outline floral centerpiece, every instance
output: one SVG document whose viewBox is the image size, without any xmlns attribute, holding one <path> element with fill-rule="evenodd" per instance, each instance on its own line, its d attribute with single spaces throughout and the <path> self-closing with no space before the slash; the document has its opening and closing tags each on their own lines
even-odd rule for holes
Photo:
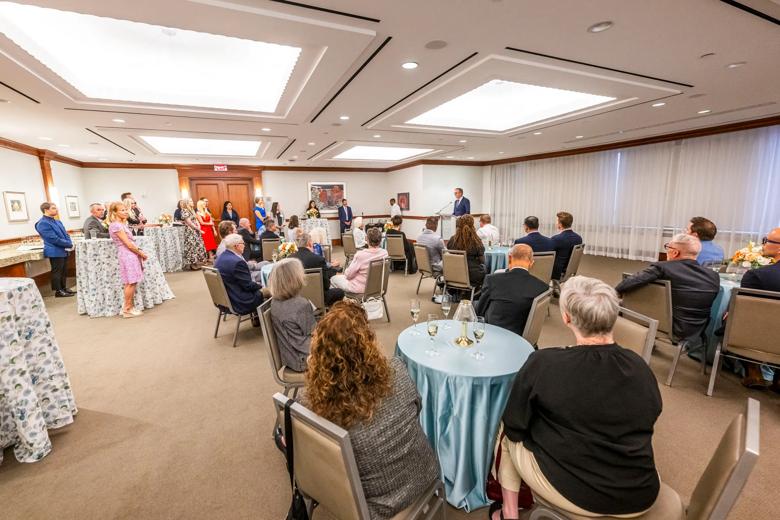
<svg viewBox="0 0 780 520">
<path fill-rule="evenodd" d="M 285 258 L 294 254 L 298 251 L 297 247 L 295 242 L 283 242 L 278 247 L 278 258 Z"/>
<path fill-rule="evenodd" d="M 393 228 L 393 224 L 391 220 L 389 220 L 385 222 L 384 226 L 384 230 L 386 233 L 389 229 Z"/>
<path fill-rule="evenodd" d="M 158 221 L 158 223 L 164 225 L 171 225 L 173 222 L 173 216 L 169 214 L 165 213 L 163 213 L 159 216 Z"/>
<path fill-rule="evenodd" d="M 318 218 L 318 210 L 313 208 L 309 209 L 306 212 L 307 217 L 312 219 L 314 218 Z"/>
<path fill-rule="evenodd" d="M 762 255 L 762 246 L 750 241 L 747 246 L 736 251 L 730 261 L 737 266 L 748 269 L 755 269 L 773 263 L 773 259 Z"/>
</svg>

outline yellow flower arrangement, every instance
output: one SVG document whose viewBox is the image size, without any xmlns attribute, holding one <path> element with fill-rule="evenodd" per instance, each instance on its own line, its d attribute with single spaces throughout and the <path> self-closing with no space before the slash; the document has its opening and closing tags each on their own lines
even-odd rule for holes
<svg viewBox="0 0 780 520">
<path fill-rule="evenodd" d="M 158 223 L 161 224 L 165 225 L 169 225 L 173 223 L 173 219 L 172 215 L 166 213 L 162 213 L 159 217 L 158 219 Z"/>
<path fill-rule="evenodd" d="M 298 251 L 297 247 L 295 242 L 283 242 L 278 247 L 278 258 L 285 258 L 294 254 Z"/>
<path fill-rule="evenodd" d="M 389 220 L 385 222 L 384 226 L 384 230 L 386 233 L 389 229 L 393 228 L 393 225 L 391 220 Z"/>
<path fill-rule="evenodd" d="M 758 268 L 773 263 L 772 259 L 762 255 L 762 246 L 750 241 L 747 246 L 736 251 L 732 257 L 731 262 L 743 268 L 752 269 Z"/>
</svg>

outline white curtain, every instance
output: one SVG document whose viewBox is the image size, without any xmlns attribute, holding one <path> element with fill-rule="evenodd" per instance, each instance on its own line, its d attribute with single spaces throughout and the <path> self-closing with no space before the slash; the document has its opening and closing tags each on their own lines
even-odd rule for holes
<svg viewBox="0 0 780 520">
<path fill-rule="evenodd" d="M 502 234 L 502 240 L 511 240 L 522 235 L 522 220 L 531 214 L 540 218 L 542 234 L 555 233 L 555 213 L 563 210 L 574 214 L 574 229 L 584 237 L 587 253 L 630 259 L 655 260 L 662 247 L 664 231 L 683 230 L 691 217 L 700 215 L 712 219 L 720 229 L 717 239 L 729 254 L 749 239 L 756 239 L 780 223 L 780 126 L 680 141 L 574 156 L 493 166 L 490 175 L 491 204 L 495 222 Z"/>
</svg>

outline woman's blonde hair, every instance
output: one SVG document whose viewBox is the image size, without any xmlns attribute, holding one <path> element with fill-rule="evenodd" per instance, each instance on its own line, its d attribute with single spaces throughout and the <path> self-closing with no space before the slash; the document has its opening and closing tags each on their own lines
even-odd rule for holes
<svg viewBox="0 0 780 520">
<path fill-rule="evenodd" d="M 285 258 L 275 264 L 272 271 L 269 281 L 269 289 L 274 299 L 282 301 L 295 297 L 299 295 L 305 283 L 305 276 L 303 264 L 296 258 Z"/>
<path fill-rule="evenodd" d="M 370 328 L 365 311 L 359 304 L 345 299 L 335 304 L 314 329 L 311 342 L 311 351 L 306 372 L 306 393 L 308 405 L 314 412 L 342 427 L 348 429 L 357 423 L 370 421 L 382 400 L 391 393 L 391 369 L 387 359 L 382 352 L 374 331 Z"/>
<path fill-rule="evenodd" d="M 108 216 L 107 220 L 109 223 L 119 221 L 118 211 L 122 206 L 129 210 L 131 208 L 124 202 L 116 201 L 110 203 L 108 212 Z M 124 200 L 129 200 L 128 198 Z"/>
<path fill-rule="evenodd" d="M 201 214 L 210 213 L 206 207 L 205 202 L 202 200 L 198 200 L 197 205 L 197 212 Z"/>
</svg>

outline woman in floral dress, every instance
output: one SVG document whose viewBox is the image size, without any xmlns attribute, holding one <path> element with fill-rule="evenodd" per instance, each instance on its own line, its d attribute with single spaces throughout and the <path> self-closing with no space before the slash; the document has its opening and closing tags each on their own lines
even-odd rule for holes
<svg viewBox="0 0 780 520">
<path fill-rule="evenodd" d="M 202 236 L 204 245 L 209 257 L 209 261 L 213 261 L 215 252 L 217 248 L 214 229 L 214 222 L 207 206 L 207 201 L 202 199 L 197 202 L 197 211 L 196 215 L 200 228 L 203 232 Z"/>
<path fill-rule="evenodd" d="M 181 213 L 181 218 L 184 225 L 184 240 L 183 261 L 185 269 L 199 270 L 202 263 L 206 262 L 207 256 L 202 236 L 204 232 L 201 229 L 197 221 L 193 207 L 192 199 L 180 201 Z"/>
<path fill-rule="evenodd" d="M 137 284 L 143 279 L 143 261 L 147 259 L 147 255 L 136 245 L 127 222 L 130 211 L 123 202 L 115 202 L 110 205 L 109 213 L 111 222 L 109 226 L 109 234 L 116 246 L 121 278 L 124 285 L 124 302 L 122 312 L 122 318 L 133 318 L 141 315 L 142 311 L 135 309 L 133 300 Z"/>
</svg>

